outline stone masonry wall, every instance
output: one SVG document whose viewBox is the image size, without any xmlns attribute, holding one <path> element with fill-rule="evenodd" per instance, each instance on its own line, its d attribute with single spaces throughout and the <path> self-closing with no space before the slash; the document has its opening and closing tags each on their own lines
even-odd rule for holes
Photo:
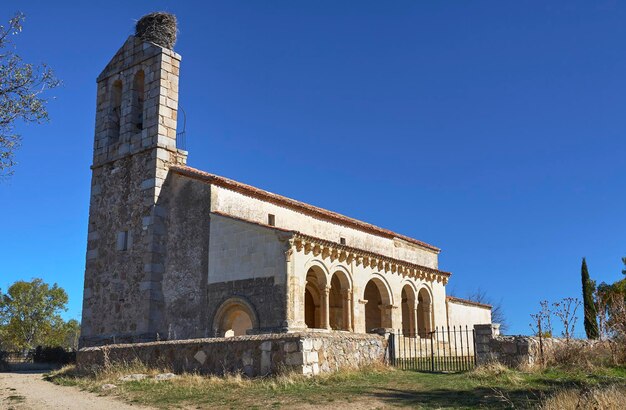
<svg viewBox="0 0 626 410">
<path fill-rule="evenodd" d="M 166 367 L 176 372 L 197 372 L 203 374 L 216 374 L 239 373 L 251 377 L 290 372 L 307 375 L 332 372 L 343 369 L 356 368 L 384 362 L 387 343 L 383 336 L 371 334 L 353 334 L 341 332 L 326 333 L 306 332 L 305 333 L 275 334 L 221 338 L 111 345 L 101 347 L 83 348 L 78 352 L 77 361 L 79 368 L 90 369 L 117 364 L 128 363 L 138 360 L 146 365 Z"/>
<path fill-rule="evenodd" d="M 494 362 L 498 362 L 504 365 L 512 367 L 521 367 L 532 366 L 541 362 L 541 349 L 543 353 L 544 360 L 549 361 L 553 358 L 558 349 L 566 345 L 567 340 L 558 338 L 544 338 L 541 343 L 538 337 L 517 335 L 518 336 L 504 336 L 499 334 L 499 324 L 493 324 L 489 325 L 475 325 L 476 351 L 477 362 L 479 365 Z M 579 340 L 571 339 L 569 342 L 574 346 L 583 347 L 593 345 L 597 341 Z"/>
<path fill-rule="evenodd" d="M 211 331 L 217 329 L 220 325 L 215 322 L 215 317 L 219 307 L 228 299 L 234 297 L 239 297 L 247 301 L 254 308 L 259 324 L 259 328 L 251 330 L 254 332 L 273 332 L 282 330 L 285 316 L 285 286 L 280 284 L 276 284 L 274 278 L 255 278 L 211 284 L 207 286 L 208 302 L 208 314 Z M 215 335 L 211 332 L 210 337 Z"/>
<path fill-rule="evenodd" d="M 216 330 L 219 324 L 213 323 L 217 311 L 224 301 L 233 297 L 240 297 L 250 303 L 256 313 L 259 327 L 256 331 L 274 332 L 284 327 L 286 299 L 286 253 L 290 246 L 289 241 L 291 234 L 255 224 L 214 214 L 210 214 L 210 243 L 208 263 L 207 295 L 208 301 L 208 322 L 212 324 L 211 330 Z"/>
<path fill-rule="evenodd" d="M 165 249 L 163 245 L 166 209 L 158 204 L 161 189 L 171 163 L 185 163 L 186 153 L 177 150 L 175 145 L 178 96 L 178 75 L 180 56 L 174 52 L 130 36 L 97 79 L 98 83 L 94 148 L 81 334 L 81 346 L 124 341 L 156 340 L 158 332 L 163 332 L 163 280 Z M 140 100 L 138 78 L 143 78 L 143 110 L 139 112 Z"/>
<path fill-rule="evenodd" d="M 208 309 L 206 286 L 208 265 L 210 219 L 209 215 L 210 201 L 210 186 L 170 173 L 162 189 L 159 201 L 159 207 L 168 211 L 164 218 L 166 233 L 163 237 L 162 246 L 165 252 L 165 260 L 162 285 L 163 293 L 163 322 L 158 326 L 161 330 L 160 337 L 167 340 L 209 337 Z"/>
<path fill-rule="evenodd" d="M 142 336 L 148 333 L 148 307 L 143 290 L 144 273 L 144 242 L 149 240 L 142 224 L 142 216 L 151 214 L 150 205 L 144 203 L 144 193 L 140 186 L 143 176 L 151 171 L 153 163 L 150 153 L 146 152 L 93 169 L 88 241 L 83 301 L 82 329 L 81 333 L 83 341 L 88 344 L 125 341 L 126 335 L 133 335 L 141 340 Z M 128 232 L 127 249 L 118 248 L 118 234 Z"/>
</svg>

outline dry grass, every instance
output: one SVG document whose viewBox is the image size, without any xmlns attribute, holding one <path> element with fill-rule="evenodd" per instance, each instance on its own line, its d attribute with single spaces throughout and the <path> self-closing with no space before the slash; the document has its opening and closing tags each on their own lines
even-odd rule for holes
<svg viewBox="0 0 626 410">
<path fill-rule="evenodd" d="M 611 386 L 607 387 L 588 389 L 589 388 L 563 390 L 558 392 L 544 402 L 540 408 L 543 410 L 558 410 L 581 409 L 592 409 L 615 410 L 623 409 L 626 405 L 626 387 L 622 386 Z"/>
<path fill-rule="evenodd" d="M 159 381 L 151 377 L 135 381 L 121 381 L 120 377 L 137 373 L 151 376 L 169 371 L 165 368 L 149 369 L 139 363 L 130 363 L 82 374 L 72 367 L 67 367 L 50 375 L 49 379 L 58 384 L 74 386 L 100 394 L 118 397 L 128 402 L 162 408 L 224 408 L 235 409 L 266 408 L 344 408 L 413 407 L 429 409 L 448 408 L 501 408 L 505 406 L 519 408 L 538 407 L 546 397 L 557 400 L 555 393 L 564 394 L 582 386 L 593 389 L 614 385 L 626 388 L 626 368 L 597 369 L 592 372 L 561 369 L 537 369 L 532 372 L 524 372 L 507 368 L 498 364 L 481 366 L 470 372 L 452 374 L 405 371 L 382 366 L 375 366 L 360 370 L 349 370 L 312 377 L 293 374 L 284 374 L 271 377 L 250 379 L 238 374 L 222 376 L 204 376 L 196 374 L 183 374 L 171 380 Z M 110 383 L 118 387 L 103 391 L 102 386 Z"/>
<path fill-rule="evenodd" d="M 574 340 L 555 346 L 553 350 L 547 359 L 546 367 L 553 367 L 574 368 L 588 370 L 592 370 L 596 368 L 602 368 L 610 366 L 619 365 L 620 363 L 616 362 L 613 347 L 614 342 L 610 341 L 603 341 L 593 342 Z"/>
<path fill-rule="evenodd" d="M 219 376 L 184 373 L 166 381 L 159 381 L 154 378 L 157 374 L 172 372 L 166 368 L 149 368 L 138 362 L 114 365 L 88 372 L 81 372 L 74 366 L 67 366 L 48 375 L 48 380 L 61 385 L 72 386 L 103 395 L 117 396 L 127 401 L 165 408 L 184 406 L 210 405 L 216 408 L 226 407 L 231 408 L 264 407 L 259 404 L 277 398 L 271 407 L 295 405 L 295 403 L 313 405 L 315 401 L 310 393 L 319 390 L 326 390 L 330 386 L 344 388 L 350 390 L 362 383 L 367 384 L 379 377 L 388 378 L 397 371 L 386 365 L 374 365 L 358 370 L 348 370 L 311 377 L 293 373 L 284 373 L 269 377 L 249 378 L 237 373 Z M 121 378 L 132 374 L 143 374 L 148 376 L 142 380 L 122 381 Z M 333 402 L 341 397 L 323 397 L 323 401 Z M 111 384 L 117 386 L 111 390 L 102 387 Z M 363 401 L 355 395 L 352 400 Z"/>
<path fill-rule="evenodd" d="M 477 380 L 504 383 L 508 385 L 518 385 L 524 381 L 524 380 L 520 372 L 511 369 L 497 362 L 493 362 L 479 366 L 472 370 L 469 374 L 477 379 Z"/>
</svg>

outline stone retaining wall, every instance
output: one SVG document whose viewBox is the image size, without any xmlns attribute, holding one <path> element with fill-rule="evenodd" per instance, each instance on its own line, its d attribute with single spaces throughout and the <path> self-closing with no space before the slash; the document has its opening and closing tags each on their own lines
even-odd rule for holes
<svg viewBox="0 0 626 410">
<path fill-rule="evenodd" d="M 543 350 L 543 357 L 545 362 L 549 362 L 569 345 L 567 340 L 559 338 L 543 338 L 541 343 L 539 337 L 529 336 L 500 336 L 498 323 L 490 325 L 475 325 L 476 353 L 478 365 L 493 362 L 498 362 L 509 367 L 519 367 L 532 366 L 541 362 L 541 350 Z M 602 341 L 570 339 L 569 346 L 581 349 L 590 348 Z"/>
<path fill-rule="evenodd" d="M 385 337 L 373 334 L 358 334 L 343 332 L 305 332 L 301 333 L 271 334 L 225 338 L 197 339 L 143 343 L 110 345 L 98 347 L 82 348 L 77 355 L 77 363 L 80 369 L 90 369 L 117 364 L 139 361 L 150 366 L 170 368 L 174 372 L 195 372 L 206 374 L 242 373 L 250 377 L 287 372 L 293 372 L 306 375 L 324 373 L 350 368 L 357 368 L 371 364 L 384 362 L 387 344 Z"/>
</svg>

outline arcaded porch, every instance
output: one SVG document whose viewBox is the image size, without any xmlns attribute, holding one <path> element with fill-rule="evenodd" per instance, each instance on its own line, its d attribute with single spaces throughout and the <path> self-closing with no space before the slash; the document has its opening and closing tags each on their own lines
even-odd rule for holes
<svg viewBox="0 0 626 410">
<path fill-rule="evenodd" d="M 447 274 L 431 269 L 413 266 L 381 257 L 377 259 L 350 251 L 348 247 L 325 243 L 326 247 L 304 242 L 297 243 L 290 259 L 294 274 L 294 292 L 289 296 L 294 299 L 292 328 L 334 330 L 367 333 L 379 328 L 390 328 L 401 331 L 408 336 L 427 337 L 438 323 L 445 324 L 445 286 Z"/>
</svg>

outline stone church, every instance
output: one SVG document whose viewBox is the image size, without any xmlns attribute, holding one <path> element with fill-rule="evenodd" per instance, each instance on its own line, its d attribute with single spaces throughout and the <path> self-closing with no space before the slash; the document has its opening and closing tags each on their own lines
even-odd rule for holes
<svg viewBox="0 0 626 410">
<path fill-rule="evenodd" d="M 110 343 L 239 336 L 249 334 L 286 333 L 304 331 L 366 333 L 379 328 L 399 329 L 415 337 L 426 337 L 435 326 L 492 322 L 489 306 L 445 296 L 450 273 L 438 269 L 440 248 L 377 226 L 188 166 L 187 152 L 177 147 L 178 92 L 181 56 L 172 50 L 172 44 L 160 44 L 141 35 L 130 36 L 97 78 L 96 116 L 82 320 L 81 346 L 96 346 Z"/>
</svg>

